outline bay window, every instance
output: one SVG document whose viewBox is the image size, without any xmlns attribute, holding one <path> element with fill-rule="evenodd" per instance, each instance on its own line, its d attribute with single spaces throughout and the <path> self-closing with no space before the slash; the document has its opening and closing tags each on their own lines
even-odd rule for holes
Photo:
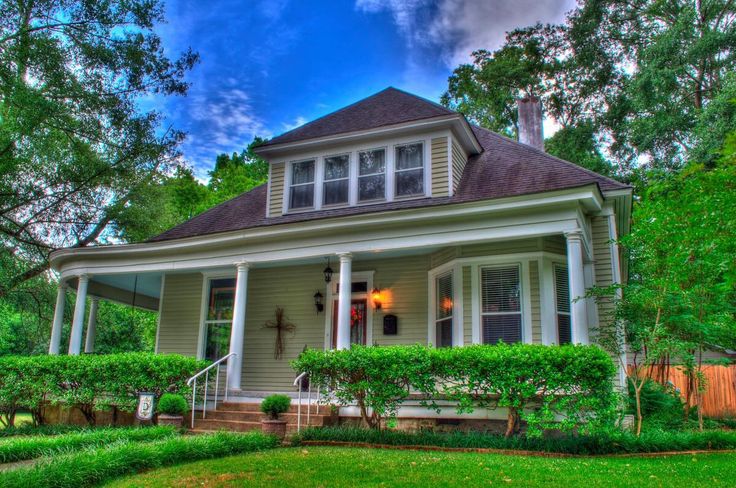
<svg viewBox="0 0 736 488">
<path fill-rule="evenodd" d="M 486 267 L 480 269 L 481 319 L 482 342 L 486 344 L 495 344 L 500 340 L 506 343 L 513 343 L 522 341 L 521 275 L 519 265 L 506 265 L 502 266 Z"/>
<path fill-rule="evenodd" d="M 308 160 L 304 161 L 291 163 L 291 181 L 289 207 L 291 209 L 297 209 L 310 208 L 314 206 L 314 189 L 315 167 L 315 160 Z"/>
<path fill-rule="evenodd" d="M 569 277 L 567 267 L 555 264 L 554 269 L 555 299 L 557 332 L 558 344 L 566 344 L 572 342 L 571 331 L 571 318 L 569 284 Z"/>
<path fill-rule="evenodd" d="M 361 202 L 375 200 L 385 199 L 385 172 L 386 166 L 385 149 L 374 149 L 359 152 L 358 185 L 358 201 Z"/>
<path fill-rule="evenodd" d="M 348 203 L 349 191 L 349 166 L 350 158 L 348 154 L 329 156 L 324 159 L 323 205 L 331 205 L 344 204 Z"/>
<path fill-rule="evenodd" d="M 229 353 L 229 345 L 234 307 L 235 283 L 235 278 L 222 278 L 218 279 L 209 279 L 208 286 L 207 311 L 205 317 L 205 339 L 204 358 L 213 361 L 218 359 Z"/>
<path fill-rule="evenodd" d="M 423 143 L 412 143 L 410 144 L 399 145 L 395 147 L 395 197 L 402 197 L 420 195 L 424 194 L 424 180 Z"/>
</svg>

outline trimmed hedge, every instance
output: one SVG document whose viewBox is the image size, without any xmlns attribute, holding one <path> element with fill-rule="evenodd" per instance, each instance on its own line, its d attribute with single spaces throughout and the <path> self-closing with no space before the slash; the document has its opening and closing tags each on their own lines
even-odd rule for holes
<svg viewBox="0 0 736 488">
<path fill-rule="evenodd" d="M 206 362 L 178 355 L 159 355 L 147 353 L 124 353 L 122 354 L 65 356 L 57 355 L 0 357 L 0 415 L 11 419 L 17 410 L 27 410 L 31 412 L 36 424 L 43 424 L 43 406 L 46 402 L 79 408 L 92 426 L 95 421 L 95 411 L 114 407 L 126 412 L 134 412 L 137 404 L 137 394 L 142 391 L 153 392 L 158 396 L 166 392 L 188 395 L 191 390 L 185 386 L 187 379 L 206 366 Z"/>
<path fill-rule="evenodd" d="M 312 382 L 330 389 L 340 405 L 358 404 L 363 419 L 369 427 L 380 428 L 387 418 L 394 417 L 400 404 L 413 392 L 422 393 L 425 407 L 437 410 L 434 399 L 445 398 L 455 401 L 458 412 L 472 412 L 474 408 L 508 408 L 507 436 L 518 433 L 521 419 L 527 421 L 529 435 L 539 435 L 548 428 L 567 430 L 591 428 L 612 421 L 616 403 L 613 387 L 614 363 L 600 347 L 575 345 L 553 346 L 522 344 L 507 345 L 500 343 L 494 346 L 484 345 L 437 349 L 419 345 L 411 346 L 367 347 L 355 346 L 348 350 L 332 351 L 307 350 L 291 365 L 299 372 L 308 372 Z"/>
<path fill-rule="evenodd" d="M 596 455 L 650 453 L 675 451 L 736 449 L 736 432 L 722 431 L 718 430 L 699 432 L 695 431 L 681 432 L 672 432 L 657 430 L 643 432 L 639 438 L 631 432 L 618 430 L 602 431 L 586 435 L 570 435 L 555 437 L 529 437 L 523 436 L 508 438 L 504 436 L 471 432 L 438 433 L 427 431 L 412 433 L 400 431 L 337 427 L 308 428 L 293 437 L 292 442 L 298 445 L 305 441 L 331 441 L 399 446 L 428 446 L 450 448 L 490 449 L 532 451 L 581 455 Z"/>
<path fill-rule="evenodd" d="M 279 446 L 280 442 L 276 437 L 254 433 L 244 434 L 219 433 L 210 435 L 192 436 L 185 436 L 167 440 L 148 443 L 126 442 L 110 447 L 72 454 L 55 458 L 31 468 L 20 468 L 10 471 L 0 472 L 0 486 L 7 488 L 80 488 L 94 486 L 113 479 L 151 469 L 183 463 L 269 449 Z"/>
<path fill-rule="evenodd" d="M 54 436 L 24 436 L 2 440 L 0 442 L 0 463 L 15 462 L 50 455 L 61 452 L 70 452 L 74 450 L 95 447 L 103 447 L 115 442 L 126 441 L 150 441 L 159 440 L 177 435 L 177 431 L 170 427 L 147 427 L 143 428 L 136 427 L 132 428 L 112 428 L 89 430 L 81 432 L 65 434 Z"/>
</svg>

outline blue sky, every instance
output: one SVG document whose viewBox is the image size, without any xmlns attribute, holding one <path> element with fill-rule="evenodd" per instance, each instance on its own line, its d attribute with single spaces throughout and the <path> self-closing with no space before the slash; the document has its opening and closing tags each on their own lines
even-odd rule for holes
<svg viewBox="0 0 736 488">
<path fill-rule="evenodd" d="M 390 86 L 394 86 L 434 100 L 439 98 L 454 67 L 468 60 L 471 51 L 478 48 L 493 49 L 502 44 L 505 31 L 537 22 L 559 22 L 574 5 L 574 0 L 366 0 L 324 2 L 277 0 L 213 0 L 168 0 L 166 6 L 167 23 L 158 27 L 168 54 L 173 57 L 190 46 L 201 55 L 201 63 L 186 77 L 192 85 L 186 97 L 154 98 L 143 101 L 144 107 L 157 109 L 165 115 L 167 124 L 189 133 L 182 149 L 186 161 L 194 167 L 199 177 L 206 178 L 217 154 L 241 150 L 256 136 L 273 136 Z"/>
</svg>

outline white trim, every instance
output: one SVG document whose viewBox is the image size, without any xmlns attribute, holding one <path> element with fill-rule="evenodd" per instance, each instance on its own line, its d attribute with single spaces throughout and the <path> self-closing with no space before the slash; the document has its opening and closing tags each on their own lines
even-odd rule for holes
<svg viewBox="0 0 736 488">
<path fill-rule="evenodd" d="M 448 167 L 448 194 L 451 198 L 454 194 L 454 189 L 453 176 L 454 168 L 452 156 L 452 135 L 447 137 Z"/>
<path fill-rule="evenodd" d="M 472 315 L 471 320 L 472 334 L 472 344 L 481 344 L 481 321 L 480 314 L 481 316 L 480 293 L 475 292 L 480 279 L 478 266 L 471 266 L 471 301 Z"/>
<path fill-rule="evenodd" d="M 282 210 L 284 214 L 289 213 L 309 212 L 320 208 L 317 200 L 318 172 L 321 167 L 318 163 L 321 159 L 318 157 L 308 157 L 289 161 L 286 165 L 285 183 L 285 204 Z M 313 192 L 312 205 L 307 207 L 291 208 L 291 190 L 293 186 L 307 186 L 312 185 Z M 310 182 L 296 184 L 292 185 L 294 164 L 313 162 L 313 180 Z"/>
<path fill-rule="evenodd" d="M 321 175 L 321 182 L 319 194 L 319 202 L 320 208 L 337 208 L 352 204 L 351 194 L 353 191 L 352 187 L 353 175 L 352 153 L 348 152 L 341 152 L 339 153 L 333 153 L 324 155 L 321 159 L 322 164 L 320 165 Z M 348 186 L 347 202 L 343 203 L 325 204 L 324 200 L 325 190 L 325 184 L 339 181 L 343 181 L 347 180 Z M 348 174 L 346 178 L 326 179 L 325 170 L 326 172 L 326 160 L 329 158 L 334 158 L 347 155 L 348 159 Z"/>
<path fill-rule="evenodd" d="M 459 262 L 453 269 L 453 301 L 453 347 L 460 347 L 464 345 L 464 311 L 463 307 L 464 295 L 463 286 L 464 282 L 463 267 Z"/>
<path fill-rule="evenodd" d="M 524 260 L 518 260 L 510 262 L 496 262 L 492 264 L 477 264 L 473 266 L 477 269 L 478 281 L 470 285 L 475 287 L 473 290 L 473 294 L 478 296 L 478 318 L 477 322 L 478 330 L 474 332 L 474 337 L 476 334 L 479 340 L 478 344 L 483 344 L 481 327 L 483 314 L 481 308 L 482 298 L 481 269 L 486 268 L 517 267 L 519 273 L 521 300 L 519 311 L 521 318 L 521 343 L 532 343 L 531 332 L 531 299 L 528 292 L 524 292 L 528 285 L 528 274 L 524 273 L 525 267 L 523 266 Z M 527 265 L 529 260 L 526 260 Z M 525 281 L 527 283 L 525 288 Z"/>
<path fill-rule="evenodd" d="M 351 299 L 366 299 L 366 345 L 373 345 L 373 330 L 374 326 L 373 321 L 373 306 L 370 299 L 370 294 L 374 286 L 374 270 L 354 272 L 351 273 L 351 283 L 362 282 L 366 282 L 368 290 L 364 293 L 351 293 Z M 334 305 L 334 301 L 338 298 L 338 292 L 336 288 L 340 282 L 339 277 L 339 273 L 333 273 L 331 282 L 326 284 L 325 313 L 325 319 L 324 350 L 332 350 L 332 318 Z"/>
<path fill-rule="evenodd" d="M 159 303 L 157 320 L 156 325 L 156 333 L 155 346 L 154 353 L 158 354 L 159 350 L 159 342 L 160 334 L 161 318 L 164 298 L 165 284 L 166 273 L 162 273 L 161 278 L 161 284 L 159 298 Z"/>
<path fill-rule="evenodd" d="M 236 279 L 236 273 L 234 269 L 229 271 L 203 272 L 202 275 L 203 280 L 200 310 L 200 316 L 198 340 L 197 345 L 197 359 L 202 360 L 205 354 L 206 326 L 206 315 L 209 303 L 208 304 L 209 292 L 209 282 L 214 279 Z M 221 323 L 233 322 L 231 320 L 222 320 Z"/>
<path fill-rule="evenodd" d="M 458 273 L 458 265 L 448 269 L 446 268 L 439 271 L 432 270 L 428 271 L 428 316 L 427 345 L 433 347 L 437 347 L 438 340 L 436 332 L 437 318 L 437 280 L 448 275 L 452 276 L 452 298 L 453 302 L 452 307 L 452 347 L 458 347 L 463 345 L 463 327 L 462 304 L 462 266 Z"/>
<path fill-rule="evenodd" d="M 268 164 L 268 169 L 266 203 L 266 217 L 271 217 L 270 209 L 271 205 L 272 180 L 272 165 Z"/>
<path fill-rule="evenodd" d="M 522 342 L 529 344 L 533 343 L 532 309 L 531 300 L 531 278 L 529 260 L 522 260 L 520 264 L 520 273 L 522 300 L 521 304 L 522 314 Z"/>
<path fill-rule="evenodd" d="M 557 338 L 556 307 L 555 295 L 554 272 L 553 260 L 545 257 L 539 260 L 540 272 L 540 317 L 542 337 L 542 343 L 546 345 L 557 344 Z M 559 259 L 564 258 L 559 255 Z"/>
</svg>

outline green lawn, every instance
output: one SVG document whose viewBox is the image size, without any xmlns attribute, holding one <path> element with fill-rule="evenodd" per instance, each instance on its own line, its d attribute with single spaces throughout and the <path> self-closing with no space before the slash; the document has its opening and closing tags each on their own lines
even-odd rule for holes
<svg viewBox="0 0 736 488">
<path fill-rule="evenodd" d="M 280 449 L 182 465 L 153 471 L 113 482 L 109 487 L 194 487 L 267 486 L 290 487 L 321 486 L 456 486 L 466 488 L 476 486 L 557 486 L 569 488 L 576 486 L 653 486 L 732 486 L 736 477 L 736 454 L 679 455 L 643 458 L 550 458 L 468 453 L 453 453 L 322 447 L 301 447 Z"/>
</svg>

